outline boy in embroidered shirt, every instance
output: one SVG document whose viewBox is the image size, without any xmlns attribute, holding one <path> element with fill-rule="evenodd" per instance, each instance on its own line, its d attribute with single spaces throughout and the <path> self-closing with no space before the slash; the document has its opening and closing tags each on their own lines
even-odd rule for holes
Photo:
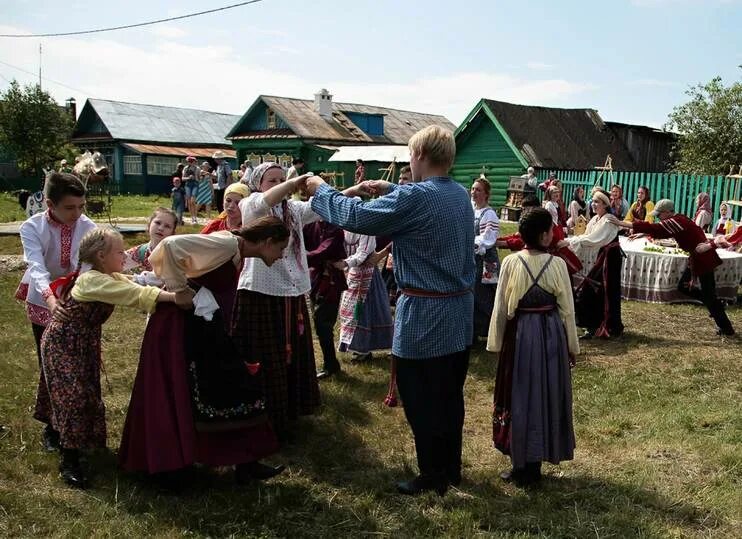
<svg viewBox="0 0 742 539">
<path fill-rule="evenodd" d="M 46 425 L 43 432 L 43 445 L 49 451 L 57 450 L 59 435 L 50 425 L 49 399 L 45 377 L 41 365 L 40 342 L 45 328 L 58 306 L 57 300 L 49 287 L 52 281 L 72 271 L 78 262 L 78 250 L 81 237 L 96 226 L 84 213 L 86 189 L 78 178 L 70 174 L 53 172 L 47 178 L 45 184 L 46 211 L 32 216 L 21 225 L 20 234 L 27 268 L 16 293 L 16 298 L 25 302 L 27 316 L 32 325 L 40 371 L 37 402 L 33 417 Z"/>
</svg>

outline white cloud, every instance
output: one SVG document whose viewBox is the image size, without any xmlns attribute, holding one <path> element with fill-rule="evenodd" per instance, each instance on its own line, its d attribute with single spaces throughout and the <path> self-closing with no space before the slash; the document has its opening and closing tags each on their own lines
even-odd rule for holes
<svg viewBox="0 0 742 539">
<path fill-rule="evenodd" d="M 531 79 L 513 75 L 481 72 L 452 73 L 440 76 L 416 79 L 401 83 L 371 82 L 354 78 L 355 71 L 352 65 L 331 80 L 319 80 L 275 67 L 275 62 L 260 62 L 256 60 L 270 52 L 269 48 L 255 50 L 244 46 L 234 49 L 228 45 L 211 45 L 191 46 L 180 42 L 159 40 L 147 50 L 141 45 L 126 44 L 107 38 L 67 38 L 44 43 L 43 76 L 82 90 L 78 93 L 45 81 L 44 86 L 60 102 L 71 96 L 76 97 L 80 108 L 88 97 L 193 108 L 238 114 L 243 114 L 260 93 L 310 99 L 319 88 L 327 87 L 338 101 L 362 103 L 444 115 L 455 124 L 460 123 L 481 97 L 527 104 L 560 106 L 571 101 L 575 96 L 596 89 L 595 85 L 555 78 Z M 38 40 L 0 40 L 0 59 L 35 73 L 38 69 Z M 0 63 L 0 75 L 27 83 L 36 81 L 33 76 L 13 71 Z M 0 27 L 0 33 L 24 32 L 22 29 Z M 286 45 L 283 53 L 296 54 L 300 52 Z M 190 72 L 194 83 L 187 83 Z"/>
</svg>

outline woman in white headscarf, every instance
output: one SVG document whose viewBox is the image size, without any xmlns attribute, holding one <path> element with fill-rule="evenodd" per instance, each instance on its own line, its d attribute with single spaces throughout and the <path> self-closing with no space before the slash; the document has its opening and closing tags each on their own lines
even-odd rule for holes
<svg viewBox="0 0 742 539">
<path fill-rule="evenodd" d="M 282 168 L 275 162 L 265 162 L 254 168 L 248 184 L 251 194 L 239 202 L 243 226 L 261 216 L 272 215 L 280 218 L 290 231 L 290 240 L 282 258 L 269 267 L 258 259 L 245 259 L 239 280 L 232 332 L 241 346 L 240 353 L 245 361 L 251 364 L 260 363 L 265 378 L 266 409 L 279 438 L 286 436 L 290 421 L 301 415 L 310 415 L 319 404 L 319 390 L 317 380 L 310 321 L 305 294 L 310 291 L 310 279 L 302 230 L 304 226 L 320 219 L 311 209 L 310 203 L 287 199 L 301 186 L 306 174 L 286 181 Z"/>
</svg>

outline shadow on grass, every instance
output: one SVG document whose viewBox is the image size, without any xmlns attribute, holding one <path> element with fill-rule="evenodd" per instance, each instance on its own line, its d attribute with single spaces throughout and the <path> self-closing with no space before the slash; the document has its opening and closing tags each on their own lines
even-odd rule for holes
<svg viewBox="0 0 742 539">
<path fill-rule="evenodd" d="M 537 534 L 545 536 L 614 536 L 619 537 L 653 535 L 663 535 L 679 528 L 689 531 L 708 533 L 724 523 L 711 509 L 700 507 L 679 499 L 672 499 L 640 486 L 613 482 L 591 477 L 557 477 L 549 474 L 557 468 L 546 467 L 544 480 L 537 487 L 521 489 L 497 480 L 499 487 L 488 481 L 464 482 L 462 493 L 473 498 L 477 513 L 483 516 L 479 523 L 480 531 L 516 534 Z"/>
</svg>

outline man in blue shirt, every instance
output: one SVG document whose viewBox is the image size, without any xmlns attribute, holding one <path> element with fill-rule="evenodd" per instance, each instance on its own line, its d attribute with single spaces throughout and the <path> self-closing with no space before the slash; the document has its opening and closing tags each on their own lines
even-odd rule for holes
<svg viewBox="0 0 742 539">
<path fill-rule="evenodd" d="M 217 186 L 214 190 L 215 198 L 217 209 L 220 213 L 224 211 L 224 207 L 223 203 L 224 199 L 224 193 L 226 188 L 232 181 L 232 171 L 230 166 L 223 151 L 218 150 L 212 155 L 217 164 L 216 174 Z"/>
<path fill-rule="evenodd" d="M 325 220 L 351 232 L 391 237 L 395 277 L 401 292 L 396 309 L 395 326 L 392 353 L 397 365 L 397 383 L 407 419 L 414 435 L 420 474 L 412 480 L 398 482 L 396 486 L 401 493 L 414 495 L 427 490 L 434 490 L 442 495 L 450 484 L 457 485 L 461 482 L 461 455 L 464 412 L 463 387 L 468 367 L 473 319 L 473 284 L 475 279 L 473 213 L 467 190 L 447 176 L 455 155 L 455 143 L 451 132 L 438 126 L 430 126 L 413 135 L 409 143 L 413 183 L 399 187 L 384 181 L 367 181 L 340 193 L 316 177 L 307 179 L 307 192 L 313 196 L 311 208 Z M 377 199 L 367 202 L 349 198 L 358 195 L 380 195 Z"/>
</svg>

